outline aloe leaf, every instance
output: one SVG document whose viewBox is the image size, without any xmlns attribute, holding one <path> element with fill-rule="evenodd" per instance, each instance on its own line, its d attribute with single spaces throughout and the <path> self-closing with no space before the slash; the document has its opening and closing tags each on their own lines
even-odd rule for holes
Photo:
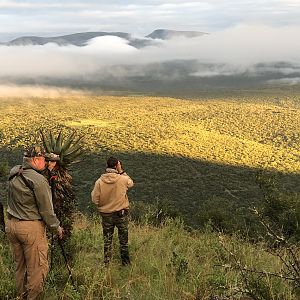
<svg viewBox="0 0 300 300">
<path fill-rule="evenodd" d="M 67 166 L 76 162 L 77 162 L 81 161 L 77 158 L 80 156 L 84 153 L 83 151 L 79 150 L 79 151 L 73 154 L 72 156 L 64 158 L 64 161 L 62 163 L 63 166 Z"/>
<path fill-rule="evenodd" d="M 54 153 L 59 154 L 61 153 L 62 146 L 62 142 L 63 136 L 62 131 L 61 129 L 58 135 L 54 149 Z"/>
<path fill-rule="evenodd" d="M 61 151 L 62 153 L 69 149 L 71 144 L 72 144 L 73 140 L 74 140 L 75 132 L 73 132 L 67 139 L 63 144 L 62 147 Z"/>
<path fill-rule="evenodd" d="M 82 136 L 68 149 L 65 153 L 65 155 L 69 155 L 69 154 L 74 152 L 75 149 L 80 149 L 82 147 L 80 143 L 82 140 L 84 136 Z"/>
<path fill-rule="evenodd" d="M 79 145 L 82 140 L 84 137 L 84 135 L 82 135 L 82 136 L 78 138 L 78 139 L 72 146 L 73 148 Z"/>
<path fill-rule="evenodd" d="M 51 131 L 50 130 L 50 135 L 49 133 L 50 138 L 50 142 L 51 144 L 50 143 L 52 151 L 54 150 L 56 143 L 55 139 Z"/>
<path fill-rule="evenodd" d="M 61 151 L 60 156 L 60 162 L 63 162 L 64 160 L 64 155 L 63 151 Z"/>
<path fill-rule="evenodd" d="M 74 153 L 81 149 L 82 147 L 83 146 L 79 145 L 78 146 L 74 148 L 75 147 L 70 148 L 69 151 L 65 152 L 64 156 L 67 157 L 69 157 Z"/>
<path fill-rule="evenodd" d="M 46 139 L 44 134 L 42 130 L 40 130 L 41 138 L 42 136 L 42 141 L 46 151 L 49 153 L 51 152 L 51 148 L 47 139 Z"/>
<path fill-rule="evenodd" d="M 73 160 L 74 160 L 78 157 L 84 153 L 85 152 L 81 149 L 78 149 L 77 151 L 68 156 L 67 155 L 67 159 L 73 162 Z"/>
</svg>

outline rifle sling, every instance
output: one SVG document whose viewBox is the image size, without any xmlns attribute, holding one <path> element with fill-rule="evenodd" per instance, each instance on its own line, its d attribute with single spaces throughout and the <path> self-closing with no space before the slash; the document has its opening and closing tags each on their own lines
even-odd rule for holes
<svg viewBox="0 0 300 300">
<path fill-rule="evenodd" d="M 9 177 L 9 181 L 13 179 L 14 177 L 19 176 L 20 176 L 20 177 L 24 183 L 32 192 L 38 209 L 39 211 L 39 208 L 36 197 L 35 193 L 34 188 L 29 182 L 23 174 L 23 170 L 22 165 L 19 169 L 18 173 L 15 174 Z"/>
</svg>

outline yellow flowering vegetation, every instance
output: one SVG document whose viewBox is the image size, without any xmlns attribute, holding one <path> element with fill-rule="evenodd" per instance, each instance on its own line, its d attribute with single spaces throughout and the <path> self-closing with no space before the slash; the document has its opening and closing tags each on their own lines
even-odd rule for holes
<svg viewBox="0 0 300 300">
<path fill-rule="evenodd" d="M 93 209 L 90 199 L 90 192 L 95 181 L 104 170 L 106 158 L 111 154 L 120 158 L 126 170 L 136 183 L 129 196 L 132 201 L 161 201 L 184 216 L 186 221 L 195 225 L 202 224 L 210 218 L 209 211 L 214 215 L 219 208 L 218 218 L 222 224 L 224 219 L 232 219 L 231 214 L 241 206 L 245 208 L 260 201 L 263 196 L 254 176 L 258 170 L 265 169 L 280 173 L 283 181 L 291 192 L 299 192 L 300 150 L 300 108 L 297 96 L 290 97 L 288 101 L 279 101 L 273 97 L 246 96 L 206 97 L 195 99 L 179 99 L 164 97 L 134 96 L 76 96 L 53 98 L 12 98 L 0 99 L 0 151 L 3 158 L 11 165 L 19 161 L 23 148 L 27 145 L 40 141 L 39 130 L 58 132 L 61 128 L 65 134 L 75 131 L 78 136 L 85 135 L 83 145 L 86 155 L 82 156 L 82 161 L 73 167 L 73 175 L 79 207 L 83 211 Z M 226 210 L 227 216 L 222 215 Z"/>
<path fill-rule="evenodd" d="M 81 97 L 50 99 L 4 99 L 0 105 L 0 124 L 1 136 L 0 147 L 18 148 L 35 142 L 38 137 L 38 129 L 66 128 L 66 132 L 75 130 L 86 135 L 84 147 L 90 152 L 98 152 L 102 147 L 108 148 L 112 151 L 137 152 L 182 156 L 216 163 L 254 167 L 269 167 L 284 172 L 298 172 L 300 168 L 300 108 L 295 106 L 279 106 L 272 103 L 260 102 L 248 102 L 243 99 L 203 100 L 199 99 L 191 100 L 151 97 L 135 97 L 87 96 Z"/>
</svg>

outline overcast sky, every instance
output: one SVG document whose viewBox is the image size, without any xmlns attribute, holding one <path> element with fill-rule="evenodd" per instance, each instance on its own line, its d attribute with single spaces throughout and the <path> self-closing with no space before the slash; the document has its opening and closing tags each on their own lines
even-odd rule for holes
<svg viewBox="0 0 300 300">
<path fill-rule="evenodd" d="M 102 1 L 94 0 L 77 1 L 65 0 L 26 0 L 0 0 L 0 41 L 6 41 L 22 35 L 32 35 L 49 36 L 88 31 L 119 31 L 132 33 L 138 36 L 144 36 L 156 29 L 161 28 L 180 30 L 193 30 L 213 33 L 243 24 L 261 24 L 273 27 L 300 26 L 300 0 L 205 0 L 201 1 L 187 0 L 183 1 L 177 0 L 137 0 L 133 1 L 121 0 L 106 0 Z"/>
</svg>

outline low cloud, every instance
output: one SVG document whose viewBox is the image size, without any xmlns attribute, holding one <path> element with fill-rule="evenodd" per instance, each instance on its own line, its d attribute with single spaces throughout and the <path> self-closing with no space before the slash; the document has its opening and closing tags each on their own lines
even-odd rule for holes
<svg viewBox="0 0 300 300">
<path fill-rule="evenodd" d="M 5 97 L 5 98 L 22 96 L 23 97 L 35 97 L 56 98 L 62 96 L 68 96 L 73 95 L 75 96 L 82 95 L 82 91 L 71 89 L 45 86 L 29 85 L 22 85 L 22 86 L 11 84 L 0 84 L 0 97 Z"/>
<path fill-rule="evenodd" d="M 288 82 L 299 83 L 300 71 L 300 42 L 298 38 L 300 27 L 289 27 L 273 28 L 260 25 L 240 26 L 224 31 L 195 38 L 176 38 L 164 41 L 158 41 L 155 45 L 137 49 L 129 44 L 127 40 L 112 36 L 106 36 L 93 39 L 84 47 L 70 46 L 59 46 L 55 44 L 47 44 L 43 46 L 0 46 L 0 79 L 5 82 L 48 84 L 52 82 L 63 82 L 86 85 L 93 84 L 101 88 L 109 82 L 113 87 L 113 79 L 120 86 L 132 85 L 134 80 L 142 82 L 146 80 L 158 81 L 162 79 L 166 81 L 179 80 L 186 82 L 187 78 L 207 78 L 238 76 L 248 78 L 254 78 L 265 83 L 276 82 L 284 82 L 288 77 Z"/>
<path fill-rule="evenodd" d="M 284 78 L 271 80 L 267 81 L 268 84 L 273 85 L 293 85 L 300 84 L 300 77 L 295 77 L 293 78 Z"/>
</svg>

